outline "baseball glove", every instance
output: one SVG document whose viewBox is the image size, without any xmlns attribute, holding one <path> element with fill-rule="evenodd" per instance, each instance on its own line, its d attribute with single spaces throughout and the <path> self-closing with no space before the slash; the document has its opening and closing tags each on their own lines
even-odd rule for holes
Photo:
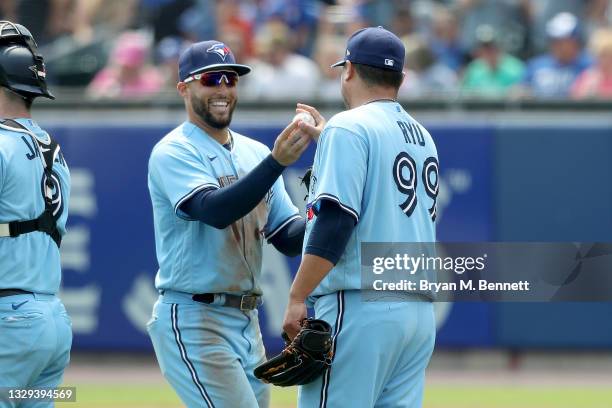
<svg viewBox="0 0 612 408">
<path fill-rule="evenodd" d="M 332 344 L 331 327 L 326 321 L 315 319 L 305 319 L 302 323 L 302 329 L 291 342 L 284 332 L 283 337 L 286 343 L 284 350 L 278 355 L 255 368 L 254 375 L 263 381 L 280 387 L 308 384 L 318 378 L 331 363 L 332 353 Z"/>
</svg>

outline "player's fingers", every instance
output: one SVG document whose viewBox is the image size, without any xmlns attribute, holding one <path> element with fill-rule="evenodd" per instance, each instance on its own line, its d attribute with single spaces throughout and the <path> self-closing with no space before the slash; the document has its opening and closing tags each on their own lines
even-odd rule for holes
<svg viewBox="0 0 612 408">
<path fill-rule="evenodd" d="M 305 142 L 307 143 L 312 139 L 310 135 L 308 133 L 304 132 L 300 129 L 299 129 L 295 132 L 295 136 L 292 144 Z"/>
<path fill-rule="evenodd" d="M 318 113 L 318 111 L 313 106 L 306 104 L 297 102 L 299 103 L 296 104 L 297 108 L 297 109 L 301 109 L 310 113 Z"/>
<path fill-rule="evenodd" d="M 300 113 L 305 113 L 309 115 L 310 115 L 310 113 L 304 109 L 296 108 L 296 115 Z M 302 123 L 307 123 L 302 120 L 297 121 L 299 122 L 298 125 Z"/>
<path fill-rule="evenodd" d="M 307 134 L 312 138 L 315 140 L 318 139 L 319 135 L 320 135 L 321 131 L 318 126 L 313 126 L 305 122 L 301 121 L 298 126 L 300 131 Z"/>
<path fill-rule="evenodd" d="M 312 139 L 311 138 L 308 134 L 300 134 L 300 137 L 295 141 L 291 147 L 291 149 L 294 154 L 301 155 L 306 148 L 307 148 L 310 143 Z"/>
<path fill-rule="evenodd" d="M 304 104 L 300 103 L 297 103 L 297 106 L 296 111 L 301 110 L 305 111 L 311 114 L 315 120 L 317 126 L 326 122 L 324 117 L 319 113 L 317 109 L 309 105 Z"/>
<path fill-rule="evenodd" d="M 302 128 L 304 127 L 301 125 L 305 125 L 315 128 L 313 127 L 318 127 L 318 123 L 316 123 L 313 125 L 312 125 L 309 123 L 302 120 L 300 120 L 298 121 L 298 125 L 301 129 Z M 296 108 L 296 114 L 303 113 L 310 115 L 310 113 L 304 109 L 298 108 Z"/>
<path fill-rule="evenodd" d="M 296 155 L 301 156 L 309 146 L 310 144 L 310 140 L 305 141 L 307 142 L 302 143 L 298 146 L 298 150 L 296 151 Z"/>
<path fill-rule="evenodd" d="M 284 141 L 288 139 L 289 139 L 290 135 L 298 128 L 298 122 L 300 121 L 292 121 L 281 133 L 277 138 L 278 141 Z"/>
<path fill-rule="evenodd" d="M 283 146 L 288 149 L 291 148 L 297 143 L 304 138 L 309 139 L 310 139 L 310 137 L 307 133 L 303 132 L 298 128 L 296 130 L 291 133 L 287 139 L 282 142 Z"/>
<path fill-rule="evenodd" d="M 296 114 L 301 113 L 305 113 L 309 114 L 311 113 L 306 110 L 301 108 L 297 108 L 295 109 L 296 113 Z"/>
<path fill-rule="evenodd" d="M 295 130 L 297 131 L 292 132 L 292 133 L 287 140 L 288 144 L 292 146 L 304 137 L 305 137 L 305 134 L 298 129 Z"/>
<path fill-rule="evenodd" d="M 299 324 L 300 323 L 296 321 L 292 322 L 286 321 L 285 322 L 283 326 L 283 329 L 289 339 L 289 340 L 293 340 L 295 337 L 299 332 L 301 328 Z"/>
<path fill-rule="evenodd" d="M 315 120 L 316 124 L 318 124 L 322 118 L 322 115 L 313 107 L 309 105 L 298 103 L 296 108 L 296 112 L 305 112 L 310 114 Z"/>
</svg>

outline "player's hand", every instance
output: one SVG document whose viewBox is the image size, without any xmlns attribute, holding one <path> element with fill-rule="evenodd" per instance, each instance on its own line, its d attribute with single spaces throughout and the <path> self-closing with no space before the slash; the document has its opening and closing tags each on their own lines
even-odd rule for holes
<svg viewBox="0 0 612 408">
<path fill-rule="evenodd" d="M 326 123 L 325 118 L 319 113 L 317 109 L 311 106 L 301 103 L 297 103 L 296 113 L 302 112 L 306 112 L 310 114 L 315 119 L 316 125 L 314 126 L 304 122 L 299 123 L 299 129 L 304 132 L 311 136 L 315 141 L 318 141 L 319 136 L 323 129 Z"/>
<path fill-rule="evenodd" d="M 297 334 L 301 328 L 301 321 L 307 317 L 307 310 L 304 301 L 300 301 L 294 300 L 290 298 L 286 309 L 285 314 L 283 325 L 283 330 L 288 336 L 291 341 Z"/>
<path fill-rule="evenodd" d="M 298 127 L 298 121 L 293 121 L 282 131 L 275 141 L 272 151 L 272 155 L 274 159 L 284 166 L 288 166 L 298 160 L 299 158 L 309 145 L 312 140 L 311 136 L 307 133 L 301 131 Z"/>
</svg>

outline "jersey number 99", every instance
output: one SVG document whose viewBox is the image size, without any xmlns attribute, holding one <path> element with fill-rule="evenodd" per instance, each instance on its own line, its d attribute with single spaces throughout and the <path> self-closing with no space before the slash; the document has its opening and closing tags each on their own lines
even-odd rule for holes
<svg viewBox="0 0 612 408">
<path fill-rule="evenodd" d="M 393 167 L 393 176 L 397 187 L 399 191 L 407 196 L 405 201 L 399 204 L 400 209 L 409 217 L 411 216 L 418 203 L 417 193 L 418 179 L 416 161 L 406 152 L 401 152 L 396 156 Z M 433 206 L 428 210 L 433 222 L 436 218 L 436 202 L 439 189 L 438 160 L 434 157 L 429 157 L 424 162 L 421 176 L 426 194 L 433 200 Z M 403 174 L 406 169 L 408 170 L 408 178 Z"/>
</svg>

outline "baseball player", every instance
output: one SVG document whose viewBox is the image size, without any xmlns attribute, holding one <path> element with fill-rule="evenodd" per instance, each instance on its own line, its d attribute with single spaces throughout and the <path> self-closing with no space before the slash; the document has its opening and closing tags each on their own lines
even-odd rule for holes
<svg viewBox="0 0 612 408">
<path fill-rule="evenodd" d="M 316 317 L 334 326 L 333 345 L 334 357 L 330 368 L 317 380 L 300 388 L 299 407 L 421 407 L 425 370 L 433 350 L 435 335 L 433 304 L 426 298 L 417 297 L 407 302 L 363 302 L 361 296 L 360 243 L 365 242 L 434 242 L 438 167 L 436 147 L 427 130 L 405 112 L 396 100 L 398 89 L 403 80 L 404 46 L 395 35 L 381 27 L 370 27 L 358 31 L 349 38 L 344 59 L 332 66 L 342 66 L 341 87 L 347 110 L 331 118 L 320 135 L 313 165 L 308 202 L 308 216 L 302 261 L 292 286 L 283 327 L 291 339 L 299 330 L 299 324 L 306 316 L 306 300 L 314 305 Z M 314 115 L 323 121 L 314 108 L 302 106 Z M 303 124 L 315 137 L 318 129 Z"/>
<path fill-rule="evenodd" d="M 26 400 L 19 401 L 8 393 L 9 389 L 18 390 L 56 388 L 61 384 L 64 370 L 68 363 L 72 340 L 71 323 L 62 302 L 57 298 L 61 277 L 59 248 L 67 220 L 70 179 L 68 168 L 56 142 L 31 119 L 30 108 L 35 97 L 55 98 L 47 89 L 44 62 L 30 33 L 24 26 L 0 20 L 0 368 L 0 408 L 25 406 Z M 53 407 L 53 401 L 37 402 L 37 407 Z"/>
<path fill-rule="evenodd" d="M 167 134 L 153 149 L 149 163 L 148 185 L 153 207 L 156 247 L 159 269 L 155 283 L 160 293 L 148 329 L 163 374 L 187 407 L 267 407 L 269 403 L 269 388 L 253 376 L 252 369 L 266 359 L 256 310 L 261 302 L 261 268 L 262 244 L 264 238 L 287 256 L 300 255 L 306 223 L 286 193 L 281 175 L 284 168 L 297 160 L 312 139 L 298 130 L 298 121 L 292 122 L 278 137 L 271 152 L 266 146 L 229 129 L 237 98 L 237 85 L 241 77 L 251 71 L 250 67 L 236 63 L 233 54 L 226 45 L 217 41 L 206 41 L 193 44 L 180 55 L 178 92 L 184 99 L 188 120 Z"/>
</svg>

